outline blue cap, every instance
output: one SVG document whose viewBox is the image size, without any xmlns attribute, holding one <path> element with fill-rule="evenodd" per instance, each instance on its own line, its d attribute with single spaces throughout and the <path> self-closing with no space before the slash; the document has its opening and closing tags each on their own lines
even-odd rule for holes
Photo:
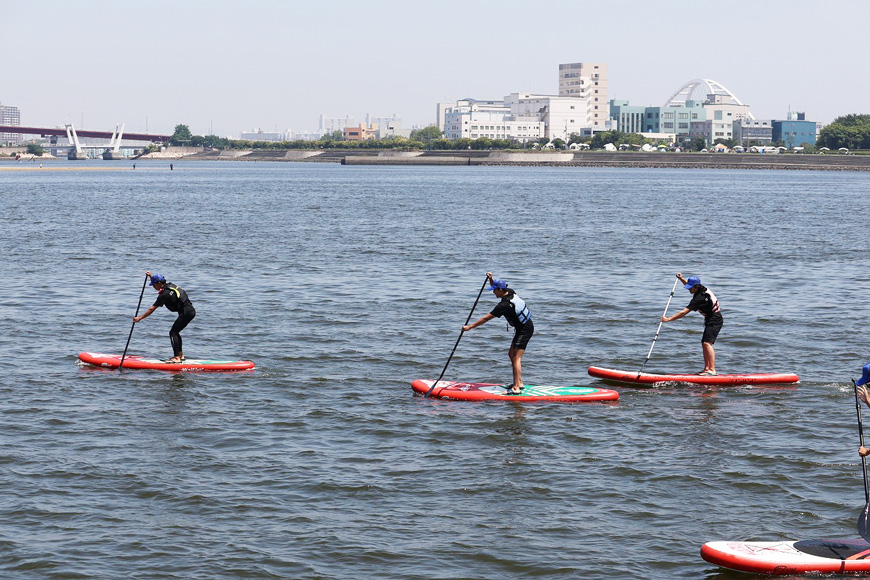
<svg viewBox="0 0 870 580">
<path fill-rule="evenodd" d="M 151 281 L 149 285 L 153 287 L 155 283 L 165 283 L 165 277 L 157 273 L 156 273 L 151 276 Z"/>
<path fill-rule="evenodd" d="M 687 279 L 687 283 L 684 286 L 685 289 L 690 289 L 695 286 L 701 284 L 700 278 L 696 276 L 692 276 Z"/>
<path fill-rule="evenodd" d="M 870 381 L 870 362 L 863 367 L 863 374 L 861 378 L 856 381 L 856 385 L 860 386 L 864 385 Z"/>
<path fill-rule="evenodd" d="M 497 279 L 493 281 L 491 287 L 487 291 L 491 291 L 495 289 L 500 289 L 505 290 L 508 286 L 508 285 L 505 280 L 501 279 Z"/>
</svg>

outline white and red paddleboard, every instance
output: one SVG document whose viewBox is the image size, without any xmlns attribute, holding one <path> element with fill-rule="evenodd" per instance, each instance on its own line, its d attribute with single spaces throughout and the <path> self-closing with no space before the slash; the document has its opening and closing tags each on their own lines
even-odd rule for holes
<svg viewBox="0 0 870 580">
<path fill-rule="evenodd" d="M 717 386 L 731 386 L 763 384 L 795 384 L 799 382 L 798 374 L 791 373 L 767 373 L 707 375 L 689 374 L 664 374 L 642 373 L 631 371 L 616 370 L 597 367 L 588 367 L 588 375 L 608 381 L 639 385 L 649 385 L 657 383 L 675 382 Z"/>
<path fill-rule="evenodd" d="M 726 568 L 743 572 L 772 575 L 815 574 L 850 574 L 860 572 L 870 572 L 870 543 L 862 539 L 855 540 L 844 539 L 842 540 L 814 540 L 763 542 L 745 542 L 715 541 L 704 544 L 701 549 L 701 557 L 708 562 Z"/>
<path fill-rule="evenodd" d="M 251 361 L 214 360 L 204 359 L 187 359 L 180 363 L 169 363 L 163 360 L 132 355 L 124 357 L 123 368 L 128 369 L 146 369 L 172 371 L 236 371 L 253 369 L 256 365 Z M 119 368 L 121 361 L 122 355 L 86 352 L 82 352 L 78 356 L 79 360 L 90 365 L 106 368 Z"/>
<path fill-rule="evenodd" d="M 614 390 L 577 386 L 525 385 L 522 392 L 518 394 L 510 393 L 509 385 L 501 384 L 459 382 L 449 381 L 439 381 L 429 396 L 434 398 L 471 401 L 494 400 L 516 402 L 584 402 L 613 401 L 618 400 L 619 394 Z M 428 392 L 435 381 L 418 379 L 412 382 L 412 388 L 415 392 L 423 394 Z"/>
</svg>

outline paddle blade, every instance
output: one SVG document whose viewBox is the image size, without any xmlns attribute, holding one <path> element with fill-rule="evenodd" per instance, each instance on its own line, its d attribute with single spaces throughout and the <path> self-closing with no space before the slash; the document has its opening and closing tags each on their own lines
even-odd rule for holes
<svg viewBox="0 0 870 580">
<path fill-rule="evenodd" d="M 859 516 L 857 522 L 857 528 L 861 537 L 870 542 L 870 519 L 870 503 L 867 503 L 864 508 L 862 513 Z"/>
</svg>

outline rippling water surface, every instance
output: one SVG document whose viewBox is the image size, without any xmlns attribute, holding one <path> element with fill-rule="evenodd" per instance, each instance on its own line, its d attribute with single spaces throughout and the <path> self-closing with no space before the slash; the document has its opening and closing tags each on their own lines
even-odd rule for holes
<svg viewBox="0 0 870 580">
<path fill-rule="evenodd" d="M 62 162 L 40 171 L 0 172 L 0 285 L 3 295 L 0 320 L 0 486 L 0 576 L 28 578 L 739 578 L 699 559 L 704 541 L 856 537 L 855 520 L 864 503 L 851 379 L 869 359 L 867 193 L 870 176 L 861 173 L 553 168 L 374 168 L 308 164 L 185 163 L 123 164 Z M 788 388 L 621 388 L 617 403 L 565 405 L 443 402 L 412 396 L 410 381 L 440 374 L 488 269 L 507 279 L 531 305 L 538 330 L 524 358 L 525 381 L 606 386 L 586 375 L 588 365 L 638 369 L 646 355 L 677 271 L 700 276 L 722 302 L 725 324 L 716 347 L 719 372 L 795 371 L 803 382 Z M 78 351 L 122 352 L 147 268 L 187 289 L 199 315 L 183 334 L 187 356 L 251 358 L 258 370 L 242 374 L 186 374 L 88 369 L 75 365 Z M 508 334 L 499 320 L 464 335 L 445 378 L 484 381 L 509 380 Z M 697 372 L 701 368 L 699 315 L 665 325 L 646 371 Z M 129 352 L 168 358 L 172 314 L 162 309 L 136 327 Z M 670 312 L 687 305 L 690 294 L 679 288 Z M 496 301 L 485 293 L 475 315 L 487 313 Z M 155 299 L 147 287 L 142 310 Z"/>
</svg>

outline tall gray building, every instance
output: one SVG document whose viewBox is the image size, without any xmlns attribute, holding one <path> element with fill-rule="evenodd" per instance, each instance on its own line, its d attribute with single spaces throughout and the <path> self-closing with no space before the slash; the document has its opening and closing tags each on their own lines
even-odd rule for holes
<svg viewBox="0 0 870 580">
<path fill-rule="evenodd" d="M 0 125 L 5 126 L 20 126 L 20 112 L 18 108 L 13 106 L 7 106 L 0 104 Z M 0 132 L 0 144 L 7 144 L 5 143 L 16 144 L 22 141 L 22 134 L 18 133 L 12 133 Z"/>
</svg>

